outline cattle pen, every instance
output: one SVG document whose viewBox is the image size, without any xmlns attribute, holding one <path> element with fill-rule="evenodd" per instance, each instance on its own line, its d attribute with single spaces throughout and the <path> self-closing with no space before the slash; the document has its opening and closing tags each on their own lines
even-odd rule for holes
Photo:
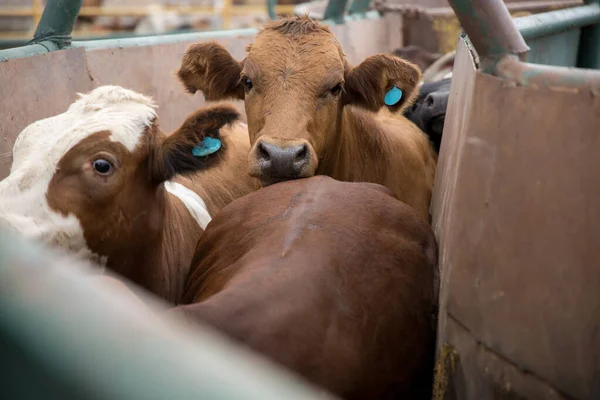
<svg viewBox="0 0 600 400">
<path fill-rule="evenodd" d="M 439 247 L 440 293 L 434 399 L 596 399 L 600 398 L 600 247 L 600 206 L 595 197 L 600 189 L 600 0 L 587 0 L 567 8 L 512 19 L 505 2 L 497 0 L 449 0 L 463 31 L 456 38 L 456 56 L 431 208 L 432 222 Z M 86 283 L 87 269 L 48 250 L 3 233 L 0 237 L 0 327 L 3 369 L 2 398 L 161 399 L 316 399 L 328 396 L 238 348 L 210 330 L 167 329 L 127 309 L 114 308 L 120 296 Z M 69 36 L 84 0 L 48 0 L 32 40 L 25 46 L 0 50 L 0 138 L 0 177 L 8 176 L 14 139 L 28 124 L 64 111 L 78 94 L 102 85 L 120 85 L 152 96 L 159 105 L 161 126 L 169 131 L 205 102 L 201 96 L 186 96 L 174 74 L 187 46 L 198 41 L 216 40 L 240 60 L 258 30 L 249 29 L 76 41 Z M 353 62 L 399 47 L 402 43 L 402 14 L 390 6 L 384 13 L 373 10 L 367 0 L 329 0 L 324 17 Z M 274 1 L 268 2 L 270 17 L 275 17 Z"/>
</svg>

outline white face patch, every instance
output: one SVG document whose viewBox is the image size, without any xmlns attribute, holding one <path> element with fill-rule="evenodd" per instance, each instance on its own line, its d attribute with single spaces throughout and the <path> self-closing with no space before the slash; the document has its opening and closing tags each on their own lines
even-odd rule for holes
<svg viewBox="0 0 600 400">
<path fill-rule="evenodd" d="M 85 258 L 99 260 L 87 247 L 80 222 L 74 215 L 65 216 L 50 209 L 46 197 L 49 185 L 60 161 L 69 150 L 91 135 L 101 131 L 111 131 L 111 141 L 119 142 L 130 151 L 134 151 L 146 129 L 151 125 L 156 117 L 155 105 L 149 97 L 117 86 L 102 86 L 86 94 L 79 94 L 80 98 L 69 107 L 67 111 L 59 115 L 38 121 L 26 127 L 16 139 L 13 149 L 13 161 L 9 176 L 0 182 L 0 221 L 19 234 L 72 252 Z"/>
<path fill-rule="evenodd" d="M 202 229 L 206 229 L 206 227 L 211 220 L 212 219 L 202 198 L 197 194 L 183 185 L 179 183 L 171 181 L 166 181 L 164 184 L 165 188 L 168 192 L 181 200 Z"/>
</svg>

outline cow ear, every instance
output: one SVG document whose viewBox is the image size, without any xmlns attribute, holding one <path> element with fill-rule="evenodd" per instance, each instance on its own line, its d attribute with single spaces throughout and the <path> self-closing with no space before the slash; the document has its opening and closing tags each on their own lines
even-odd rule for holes
<svg viewBox="0 0 600 400">
<path fill-rule="evenodd" d="M 242 70 L 242 64 L 234 59 L 227 50 L 217 43 L 211 42 L 205 42 L 196 44 L 190 46 L 185 53 L 176 76 L 181 80 L 187 91 L 193 94 L 197 91 L 201 91 L 208 101 L 232 99 L 243 99 L 245 94 L 241 81 L 240 74 Z"/>
<path fill-rule="evenodd" d="M 217 105 L 201 109 L 189 116 L 179 129 L 169 136 L 156 137 L 151 143 L 150 170 L 152 180 L 157 184 L 171 179 L 178 174 L 185 174 L 212 167 L 222 161 L 227 150 L 221 138 L 221 130 L 224 126 L 232 124 L 239 119 L 240 115 L 236 108 L 231 105 Z"/>
<path fill-rule="evenodd" d="M 384 54 L 370 56 L 354 68 L 346 67 L 344 104 L 352 104 L 375 112 L 380 110 L 385 105 L 392 111 L 401 111 L 411 105 L 418 93 L 418 84 L 421 78 L 421 71 L 417 66 L 396 56 Z"/>
</svg>

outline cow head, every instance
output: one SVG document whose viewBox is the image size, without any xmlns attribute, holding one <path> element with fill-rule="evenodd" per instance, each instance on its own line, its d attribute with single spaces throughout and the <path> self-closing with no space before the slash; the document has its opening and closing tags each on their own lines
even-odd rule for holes
<svg viewBox="0 0 600 400">
<path fill-rule="evenodd" d="M 327 157 L 336 157 L 335 150 L 341 131 L 343 106 L 352 105 L 375 112 L 383 108 L 386 93 L 395 86 L 403 91 L 402 99 L 389 107 L 392 111 L 402 110 L 412 103 L 421 74 L 417 67 L 393 55 L 383 54 L 371 56 L 354 68 L 349 64 L 338 41 L 328 27 L 305 17 L 292 17 L 267 24 L 256 37 L 254 43 L 247 47 L 247 57 L 239 63 L 220 45 L 210 42 L 191 45 L 184 56 L 178 75 L 189 92 L 202 91 L 207 100 L 221 100 L 231 98 L 244 99 L 252 148 L 249 155 L 249 172 L 266 184 L 288 179 L 307 177 L 314 175 L 321 160 Z"/>
<path fill-rule="evenodd" d="M 218 137 L 220 127 L 237 119 L 240 115 L 233 107 L 223 106 L 203 109 L 190 116 L 176 132 L 169 136 L 162 134 L 156 122 L 155 106 L 151 99 L 141 94 L 115 86 L 102 86 L 82 96 L 62 114 L 33 123 L 23 130 L 16 140 L 13 150 L 13 162 L 9 176 L 0 182 L 0 221 L 20 234 L 95 260 L 123 251 L 141 238 L 155 235 L 160 228 L 162 215 L 160 207 L 166 200 L 164 183 L 176 175 L 209 167 L 222 158 L 220 152 L 201 158 L 194 157 L 191 149 L 207 136 Z"/>
</svg>

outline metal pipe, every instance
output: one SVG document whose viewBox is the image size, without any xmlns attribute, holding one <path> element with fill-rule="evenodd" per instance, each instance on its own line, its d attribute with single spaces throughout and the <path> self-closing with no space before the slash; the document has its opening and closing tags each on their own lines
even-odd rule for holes
<svg viewBox="0 0 600 400">
<path fill-rule="evenodd" d="M 218 39 L 223 38 L 230 38 L 254 36 L 259 30 L 255 28 L 247 28 L 243 29 L 237 29 L 214 31 L 171 34 L 172 33 L 152 36 L 132 36 L 126 35 L 122 38 L 96 39 L 91 38 L 79 41 L 72 41 L 71 47 L 80 47 L 88 49 L 120 48 L 129 47 L 148 46 L 166 44 Z M 34 49 L 32 45 L 9 49 L 0 50 L 0 60 L 5 60 L 24 57 L 47 52 L 49 48 L 37 45 Z M 364 20 L 379 20 L 381 17 L 379 13 L 373 10 L 357 16 L 343 16 L 341 22 L 359 19 Z M 341 21 L 326 20 L 322 23 L 329 24 L 333 24 Z M 47 42 L 43 44 L 50 46 Z"/>
<path fill-rule="evenodd" d="M 269 19 L 273 20 L 276 19 L 276 10 L 275 12 L 277 0 L 267 0 L 267 10 L 269 18 Z"/>
<path fill-rule="evenodd" d="M 344 21 L 344 17 L 347 5 L 349 0 L 329 0 L 327 6 L 325 10 L 323 20 L 330 20 L 336 23 L 341 23 Z"/>
<path fill-rule="evenodd" d="M 363 13 L 368 11 L 371 3 L 371 0 L 353 0 L 349 9 L 349 13 L 350 15 Z"/>
<path fill-rule="evenodd" d="M 37 44 L 28 45 L 21 47 L 0 50 L 0 63 L 12 59 L 26 57 L 45 53 L 49 52 L 48 45 L 49 47 L 50 43 L 43 43 Z"/>
<path fill-rule="evenodd" d="M 80 9 L 84 0 L 48 0 L 40 21 L 35 32 L 34 37 L 30 44 L 37 44 L 41 42 L 50 41 L 56 44 L 56 48 L 61 49 L 68 46 L 71 41 L 71 33 L 75 24 Z M 57 50 L 55 49 L 47 49 L 50 51 Z"/>
<path fill-rule="evenodd" d="M 71 47 L 83 47 L 87 49 L 100 49 L 145 46 L 149 46 L 163 44 L 167 44 L 226 38 L 252 36 L 259 32 L 256 28 L 246 28 L 244 29 L 236 29 L 216 31 L 175 34 L 155 36 L 139 37 L 133 37 L 118 39 L 106 39 L 82 41 L 73 41 Z"/>
<path fill-rule="evenodd" d="M 529 48 L 517 28 L 504 2 L 500 0 L 448 0 L 462 27 L 467 34 L 483 62 L 487 59 L 499 59 L 508 54 L 514 54 L 525 60 Z"/>
<path fill-rule="evenodd" d="M 531 15 L 514 19 L 515 25 L 523 37 L 527 40 L 555 34 L 595 24 L 600 22 L 600 5 L 596 3 L 577 7 Z"/>
<path fill-rule="evenodd" d="M 548 88 L 560 88 L 560 90 L 572 90 L 589 91 L 595 93 L 600 93 L 600 71 L 587 69 L 562 67 L 533 64 L 519 61 L 513 57 L 507 56 L 500 60 L 496 65 L 495 71 L 497 76 L 508 79 L 521 86 Z"/>
<path fill-rule="evenodd" d="M 212 329 L 187 326 L 180 320 L 162 315 L 167 306 L 139 291 L 134 292 L 145 305 L 136 303 L 128 294 L 97 283 L 89 266 L 64 255 L 60 257 L 39 245 L 0 231 L 0 350 L 12 350 L 3 352 L 2 362 L 12 379 L 4 380 L 0 388 L 1 398 L 97 399 L 126 400 L 203 399 L 226 400 L 321 400 L 334 398 L 263 358 L 241 347 Z"/>
</svg>

